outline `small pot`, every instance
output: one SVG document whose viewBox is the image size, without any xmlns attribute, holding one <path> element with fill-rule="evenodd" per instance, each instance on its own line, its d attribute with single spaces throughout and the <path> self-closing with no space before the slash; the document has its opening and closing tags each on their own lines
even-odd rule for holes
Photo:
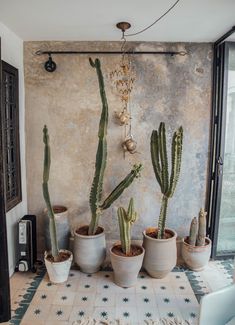
<svg viewBox="0 0 235 325">
<path fill-rule="evenodd" d="M 143 233 L 144 238 L 143 241 L 143 245 L 145 249 L 145 255 L 143 265 L 145 269 L 149 275 L 155 278 L 163 278 L 175 267 L 177 259 L 176 239 L 177 235 L 176 232 L 170 229 L 165 229 L 165 232 L 171 235 L 171 237 L 166 239 L 161 239 L 153 238 L 147 235 L 148 233 L 157 231 L 157 228 L 147 228 Z"/>
<path fill-rule="evenodd" d="M 74 258 L 75 262 L 80 268 L 82 272 L 90 274 L 98 272 L 101 266 L 105 259 L 106 255 L 106 246 L 104 228 L 100 227 L 103 231 L 99 234 L 95 235 L 83 235 L 79 234 L 74 230 Z"/>
<path fill-rule="evenodd" d="M 73 256 L 72 252 L 69 252 L 71 251 L 61 249 L 59 252 L 63 252 L 68 254 L 70 255 L 68 259 L 64 261 L 60 262 L 52 262 L 47 259 L 48 255 L 52 253 L 50 251 L 44 253 L 44 258 L 45 264 L 49 278 L 52 283 L 62 283 L 66 281 L 67 281 L 70 270 L 71 264 L 72 264 Z"/>
<path fill-rule="evenodd" d="M 195 246 L 189 245 L 187 242 L 187 237 L 183 239 L 182 248 L 182 256 L 186 264 L 191 270 L 196 271 L 200 271 L 204 269 L 204 268 L 208 263 L 210 258 L 211 250 L 211 241 L 210 239 L 206 237 L 205 239 L 206 241 L 206 245 L 204 246 Z"/>
<path fill-rule="evenodd" d="M 143 247 L 139 246 L 142 250 L 142 252 L 140 255 L 132 256 L 120 256 L 114 253 L 113 253 L 112 249 L 117 245 L 115 245 L 110 249 L 110 253 L 111 263 L 113 268 L 114 274 L 114 280 L 115 284 L 121 287 L 131 287 L 135 285 L 137 281 L 138 274 L 142 266 L 145 251 Z"/>
</svg>

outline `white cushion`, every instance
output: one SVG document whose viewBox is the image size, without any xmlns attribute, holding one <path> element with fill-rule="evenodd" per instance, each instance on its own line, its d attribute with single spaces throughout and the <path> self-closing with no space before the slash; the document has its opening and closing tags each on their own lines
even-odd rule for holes
<svg viewBox="0 0 235 325">
<path fill-rule="evenodd" d="M 225 324 L 226 325 L 235 325 L 235 317 L 233 317 L 230 321 Z"/>
</svg>

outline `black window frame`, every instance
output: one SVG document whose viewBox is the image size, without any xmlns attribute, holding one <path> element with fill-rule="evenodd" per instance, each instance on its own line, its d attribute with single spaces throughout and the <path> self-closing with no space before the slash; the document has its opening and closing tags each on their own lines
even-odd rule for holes
<svg viewBox="0 0 235 325">
<path fill-rule="evenodd" d="M 4 177 L 5 197 L 5 201 L 6 213 L 12 209 L 22 201 L 21 171 L 20 150 L 20 143 L 19 120 L 19 82 L 18 69 L 6 62 L 2 60 L 2 98 L 1 113 L 2 117 L 1 121 L 2 125 L 1 125 L 3 144 L 3 171 Z M 13 80 L 14 96 L 13 100 L 14 104 L 14 117 L 13 121 L 14 137 L 13 150 L 15 157 L 15 161 L 14 168 L 15 172 L 14 181 L 16 185 L 16 192 L 13 196 L 8 197 L 8 175 L 11 176 L 9 170 L 9 166 L 7 160 L 7 154 L 8 150 L 7 145 L 9 145 L 7 138 L 11 137 L 10 136 L 10 131 L 9 124 L 7 127 L 6 113 L 5 109 L 6 104 L 5 100 L 6 96 L 4 77 L 5 72 L 6 73 L 13 76 Z M 8 127 L 8 134 L 5 132 Z M 8 116 L 10 114 L 8 111 Z"/>
</svg>

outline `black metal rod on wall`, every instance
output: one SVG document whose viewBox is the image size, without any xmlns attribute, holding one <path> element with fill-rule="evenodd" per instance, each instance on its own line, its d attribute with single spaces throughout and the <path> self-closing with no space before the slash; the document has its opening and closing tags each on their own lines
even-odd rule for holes
<svg viewBox="0 0 235 325">
<path fill-rule="evenodd" d="M 34 53 L 37 55 L 85 55 L 94 55 L 92 54 L 99 55 L 112 55 L 123 54 L 123 52 L 121 51 L 52 51 L 43 51 L 39 50 Z M 140 51 L 126 51 L 125 54 L 132 55 L 168 55 L 173 56 L 178 55 L 183 56 L 187 55 L 187 51 Z"/>
</svg>

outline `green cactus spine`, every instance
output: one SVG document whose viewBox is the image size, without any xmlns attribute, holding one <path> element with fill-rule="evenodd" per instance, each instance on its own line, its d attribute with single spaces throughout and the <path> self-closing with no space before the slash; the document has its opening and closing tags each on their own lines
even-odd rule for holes
<svg viewBox="0 0 235 325">
<path fill-rule="evenodd" d="M 132 224 L 136 221 L 137 217 L 137 213 L 134 210 L 134 203 L 133 198 L 131 198 L 129 204 L 127 212 L 123 207 L 119 207 L 117 212 L 118 216 L 119 224 L 120 235 L 122 250 L 125 255 L 130 256 L 131 254 L 131 228 Z"/>
<path fill-rule="evenodd" d="M 198 218 L 198 234 L 196 244 L 198 246 L 203 246 L 205 245 L 206 229 L 206 217 L 207 213 L 203 210 L 205 209 L 200 209 L 199 215 Z"/>
<path fill-rule="evenodd" d="M 190 227 L 190 231 L 188 241 L 189 244 L 193 246 L 196 246 L 196 243 L 198 231 L 198 222 L 196 217 L 195 216 L 192 220 Z"/>
<path fill-rule="evenodd" d="M 142 165 L 134 165 L 132 170 L 125 178 L 111 193 L 103 203 L 101 202 L 102 198 L 103 182 L 107 159 L 107 140 L 106 140 L 108 121 L 108 105 L 106 96 L 104 83 L 103 76 L 101 68 L 100 60 L 96 59 L 94 62 L 90 57 L 89 61 L 91 66 L 96 69 L 99 85 L 101 101 L 102 101 L 102 109 L 100 121 L 99 125 L 98 138 L 99 138 L 97 151 L 96 156 L 95 173 L 91 189 L 90 196 L 91 221 L 89 225 L 88 235 L 94 235 L 96 232 L 98 226 L 99 220 L 103 210 L 107 209 L 122 193 L 133 181 L 133 180 L 139 176 Z"/>
<path fill-rule="evenodd" d="M 52 206 L 51 204 L 49 192 L 48 185 L 50 170 L 51 159 L 50 154 L 49 136 L 47 126 L 45 125 L 43 129 L 44 154 L 44 159 L 43 178 L 43 182 L 42 186 L 44 199 L 47 207 L 47 209 L 49 220 L 49 227 L 51 243 L 51 252 L 55 262 L 59 260 L 59 251 L 57 238 L 56 227 L 55 218 Z"/>
<path fill-rule="evenodd" d="M 151 155 L 152 163 L 155 175 L 160 187 L 162 194 L 162 200 L 160 213 L 158 223 L 158 227 L 157 238 L 162 239 L 164 238 L 166 220 L 168 201 L 168 199 L 172 197 L 174 193 L 179 177 L 181 165 L 182 152 L 183 134 L 183 128 L 181 127 L 176 131 L 174 133 L 172 141 L 171 154 L 171 175 L 169 179 L 168 166 L 168 161 L 166 144 L 165 123 L 161 122 L 158 130 L 152 130 L 150 149 L 151 147 Z"/>
</svg>

